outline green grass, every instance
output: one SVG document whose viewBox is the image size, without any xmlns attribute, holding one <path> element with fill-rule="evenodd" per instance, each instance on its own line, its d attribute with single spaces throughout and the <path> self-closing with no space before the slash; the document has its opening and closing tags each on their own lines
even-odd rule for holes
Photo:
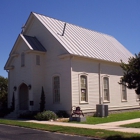
<svg viewBox="0 0 140 140">
<path fill-rule="evenodd" d="M 132 112 L 125 112 L 121 113 L 111 114 L 107 117 L 102 118 L 100 117 L 87 117 L 87 121 L 86 122 L 82 122 L 82 123 L 91 124 L 95 124 L 104 123 L 111 122 L 120 121 L 133 119 L 138 118 L 140 118 L 140 111 L 134 111 Z"/>
<path fill-rule="evenodd" d="M 134 128 L 140 128 L 140 122 L 136 122 L 138 123 L 133 123 L 124 125 L 120 125 L 123 127 Z"/>
<path fill-rule="evenodd" d="M 75 135 L 87 136 L 96 138 L 100 138 L 108 140 L 139 140 L 140 138 L 140 134 L 127 133 L 111 131 L 96 129 L 86 129 L 82 128 L 68 127 L 58 126 L 42 124 L 33 123 L 29 122 L 25 122 L 13 120 L 0 119 L 0 124 L 12 125 L 17 126 L 23 127 L 36 129 L 48 131 L 52 132 L 56 132 Z"/>
</svg>

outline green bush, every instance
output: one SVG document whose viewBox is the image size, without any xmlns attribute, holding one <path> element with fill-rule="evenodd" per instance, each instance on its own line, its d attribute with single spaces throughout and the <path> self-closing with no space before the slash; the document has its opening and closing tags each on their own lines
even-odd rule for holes
<svg viewBox="0 0 140 140">
<path fill-rule="evenodd" d="M 47 110 L 49 111 L 45 111 L 37 113 L 37 115 L 35 115 L 35 119 L 40 120 L 54 120 L 58 117 L 57 116 L 54 112 Z"/>
<path fill-rule="evenodd" d="M 60 110 L 56 113 L 59 118 L 67 118 L 71 116 L 64 110 Z"/>
</svg>

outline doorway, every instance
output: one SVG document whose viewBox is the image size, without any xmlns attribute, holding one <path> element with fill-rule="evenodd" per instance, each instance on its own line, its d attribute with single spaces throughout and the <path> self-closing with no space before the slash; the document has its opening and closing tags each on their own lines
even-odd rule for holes
<svg viewBox="0 0 140 140">
<path fill-rule="evenodd" d="M 28 95 L 28 86 L 27 85 L 23 83 L 23 84 L 20 85 L 19 92 L 19 110 L 28 110 L 28 102 L 29 104 L 28 100 L 29 102 Z"/>
</svg>

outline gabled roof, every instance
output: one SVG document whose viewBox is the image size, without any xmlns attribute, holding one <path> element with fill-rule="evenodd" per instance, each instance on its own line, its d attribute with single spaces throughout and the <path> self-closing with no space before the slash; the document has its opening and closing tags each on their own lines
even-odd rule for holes
<svg viewBox="0 0 140 140">
<path fill-rule="evenodd" d="M 115 62 L 120 63 L 120 60 L 123 60 L 123 62 L 127 63 L 129 57 L 133 56 L 124 46 L 113 37 L 106 34 L 101 33 L 83 28 L 72 24 L 66 23 L 65 22 L 41 15 L 40 14 L 32 13 L 49 31 L 63 46 L 70 54 L 75 55 L 92 58 L 102 60 Z"/>
</svg>

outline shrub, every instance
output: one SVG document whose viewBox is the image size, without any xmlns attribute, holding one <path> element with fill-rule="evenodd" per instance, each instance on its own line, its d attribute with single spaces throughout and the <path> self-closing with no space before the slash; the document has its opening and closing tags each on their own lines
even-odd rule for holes
<svg viewBox="0 0 140 140">
<path fill-rule="evenodd" d="M 59 118 L 68 118 L 70 115 L 64 110 L 60 110 L 56 113 Z"/>
<path fill-rule="evenodd" d="M 45 111 L 41 112 L 37 113 L 37 115 L 33 116 L 36 118 L 34 119 L 41 120 L 54 120 L 58 117 L 57 116 L 54 112 L 50 111 Z"/>
<path fill-rule="evenodd" d="M 41 96 L 40 101 L 41 99 L 40 104 L 40 112 L 43 112 L 45 109 L 45 96 L 43 86 L 42 88 Z"/>
</svg>

